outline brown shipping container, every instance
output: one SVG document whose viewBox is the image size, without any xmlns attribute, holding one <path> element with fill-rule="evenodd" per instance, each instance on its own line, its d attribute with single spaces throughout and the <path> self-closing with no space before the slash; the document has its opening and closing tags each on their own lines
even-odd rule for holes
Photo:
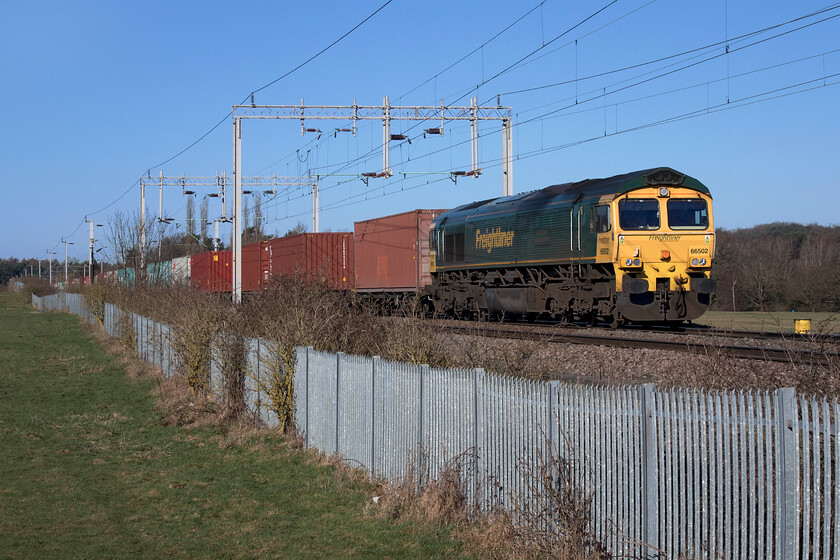
<svg viewBox="0 0 840 560">
<path fill-rule="evenodd" d="M 196 290 L 218 292 L 230 292 L 232 288 L 232 251 L 219 251 L 217 252 L 209 252 L 193 255 L 191 261 L 191 284 Z"/>
<path fill-rule="evenodd" d="M 242 290 L 247 291 L 257 291 L 263 288 L 270 275 L 270 252 L 269 241 L 260 242 L 243 245 L 242 250 Z"/>
<path fill-rule="evenodd" d="M 429 268 L 429 232 L 431 224 L 435 218 L 447 210 L 416 210 L 355 223 L 355 243 L 356 277 L 355 282 L 357 291 L 415 291 L 431 283 Z"/>
<path fill-rule="evenodd" d="M 353 234 L 348 231 L 338 233 L 306 233 L 293 236 L 279 238 L 268 241 L 270 258 L 270 275 L 302 275 L 318 281 L 325 281 L 331 289 L 352 290 L 354 286 Z"/>
</svg>

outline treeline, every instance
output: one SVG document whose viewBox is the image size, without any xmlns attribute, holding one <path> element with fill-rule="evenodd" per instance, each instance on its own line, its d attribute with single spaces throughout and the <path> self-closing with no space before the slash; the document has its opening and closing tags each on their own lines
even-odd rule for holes
<svg viewBox="0 0 840 560">
<path fill-rule="evenodd" d="M 728 311 L 840 311 L 840 226 L 803 225 L 792 223 L 772 223 L 751 228 L 733 230 L 717 229 L 716 252 L 711 275 L 719 282 L 712 309 Z"/>
<path fill-rule="evenodd" d="M 39 260 L 33 258 L 21 260 L 13 257 L 8 259 L 0 259 L 0 285 L 7 283 L 10 279 L 32 273 L 37 276 L 39 271 Z M 47 260 L 41 260 L 41 271 L 44 276 L 48 275 Z M 56 262 L 53 258 L 53 265 L 55 271 Z"/>
</svg>

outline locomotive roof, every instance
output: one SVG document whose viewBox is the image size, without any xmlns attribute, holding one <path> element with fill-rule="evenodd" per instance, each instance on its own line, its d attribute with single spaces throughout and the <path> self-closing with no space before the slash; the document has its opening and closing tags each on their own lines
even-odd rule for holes
<svg viewBox="0 0 840 560">
<path fill-rule="evenodd" d="M 457 207 L 444 215 L 449 219 L 486 206 L 513 203 L 517 206 L 540 206 L 552 202 L 572 202 L 581 197 L 589 198 L 612 194 L 616 196 L 638 189 L 650 186 L 679 186 L 692 189 L 705 194 L 710 194 L 707 187 L 694 178 L 667 167 L 660 167 L 628 173 L 607 178 L 589 179 L 577 182 L 554 185 L 542 189 L 505 197 L 501 197 L 475 202 Z"/>
</svg>

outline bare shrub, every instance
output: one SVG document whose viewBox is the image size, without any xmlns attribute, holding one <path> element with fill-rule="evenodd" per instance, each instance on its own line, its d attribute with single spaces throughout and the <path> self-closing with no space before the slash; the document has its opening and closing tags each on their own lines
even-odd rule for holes
<svg viewBox="0 0 840 560">
<path fill-rule="evenodd" d="M 462 524 L 474 519 L 477 514 L 476 502 L 468 499 L 470 495 L 470 473 L 474 473 L 476 468 L 476 453 L 474 449 L 469 449 L 445 461 L 437 477 L 433 478 L 429 477 L 428 453 L 421 447 L 409 457 L 406 467 L 406 474 L 395 481 L 382 486 L 378 503 L 380 514 L 392 519 L 407 518 L 438 524 Z M 472 495 L 477 496 L 480 489 L 476 487 Z"/>
<path fill-rule="evenodd" d="M 125 311 L 121 311 L 118 315 L 117 324 L 117 337 L 121 344 L 127 349 L 135 350 L 136 346 L 136 333 L 129 313 Z"/>
<path fill-rule="evenodd" d="M 158 304 L 163 306 L 169 316 L 162 318 L 171 325 L 173 348 L 177 357 L 180 370 L 194 394 L 205 394 L 209 388 L 209 379 L 211 360 L 211 346 L 213 338 L 217 331 L 220 318 L 224 315 L 219 301 L 186 287 L 175 286 L 165 291 L 156 290 L 159 297 Z"/>
<path fill-rule="evenodd" d="M 220 365 L 223 383 L 222 390 L 222 406 L 221 413 L 223 421 L 236 421 L 241 419 L 246 415 L 247 409 L 245 402 L 245 380 L 247 372 L 245 338 L 237 324 L 237 319 L 241 316 L 233 309 L 230 315 L 222 320 L 215 335 L 212 350 L 215 358 Z"/>
<path fill-rule="evenodd" d="M 561 558 L 571 560 L 597 560 L 609 558 L 609 554 L 597 539 L 591 523 L 591 508 L 593 492 L 584 487 L 580 471 L 586 465 L 577 465 L 567 458 L 574 455 L 567 441 L 564 455 L 547 439 L 544 448 L 537 452 L 532 462 L 523 461 L 519 466 L 525 473 L 529 498 L 518 501 L 512 514 L 512 523 L 514 538 L 512 549 L 516 558 Z"/>
<path fill-rule="evenodd" d="M 243 311 L 250 321 L 250 332 L 268 340 L 265 353 L 261 353 L 262 369 L 267 375 L 254 380 L 269 399 L 268 405 L 284 431 L 292 427 L 294 418 L 294 387 L 295 347 L 308 346 L 324 351 L 369 354 L 377 348 L 377 333 L 382 329 L 370 315 L 355 313 L 343 294 L 329 289 L 326 285 L 296 276 L 274 278 L 268 288 L 250 298 Z"/>
<path fill-rule="evenodd" d="M 378 355 L 388 359 L 416 364 L 426 364 L 432 367 L 453 367 L 456 362 L 445 339 L 441 337 L 434 324 L 412 312 L 401 318 L 382 319 L 382 323 L 385 328 L 384 336 L 379 347 Z"/>
<path fill-rule="evenodd" d="M 100 325 L 104 328 L 105 310 L 105 304 L 112 301 L 115 285 L 110 281 L 106 280 L 83 286 L 81 291 L 85 308 L 96 318 Z"/>
<path fill-rule="evenodd" d="M 294 426 L 293 420 L 294 406 L 294 384 L 293 379 L 295 363 L 294 347 L 273 339 L 262 346 L 263 351 L 260 355 L 261 369 L 260 377 L 254 379 L 258 389 L 267 396 L 269 409 L 276 415 L 280 430 L 284 432 Z"/>
<path fill-rule="evenodd" d="M 207 399 L 205 395 L 196 394 L 183 379 L 174 378 L 172 379 L 161 379 L 156 392 L 157 405 L 162 415 L 162 424 L 168 426 L 191 427 L 203 427 L 215 424 L 218 417 L 216 409 L 213 403 Z"/>
<path fill-rule="evenodd" d="M 27 277 L 14 280 L 20 282 L 22 285 L 22 289 L 18 292 L 27 303 L 31 302 L 32 294 L 38 297 L 42 297 L 57 293 L 55 289 L 49 284 L 48 280 L 36 277 Z M 7 285 L 11 288 L 12 284 L 11 282 Z"/>
</svg>

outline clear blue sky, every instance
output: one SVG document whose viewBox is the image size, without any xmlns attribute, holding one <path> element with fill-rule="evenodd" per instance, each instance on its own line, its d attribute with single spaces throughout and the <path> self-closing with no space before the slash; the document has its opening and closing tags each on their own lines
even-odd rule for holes
<svg viewBox="0 0 840 560">
<path fill-rule="evenodd" d="M 714 192 L 716 227 L 735 228 L 776 221 L 839 224 L 840 107 L 840 4 L 807 0 L 794 2 L 639 0 L 486 2 L 393 0 L 366 23 L 304 67 L 256 94 L 256 103 L 332 105 L 380 105 L 386 95 L 394 105 L 467 104 L 474 94 L 481 103 L 510 105 L 514 116 L 513 192 L 667 165 L 700 179 Z M 140 175 L 208 175 L 231 170 L 231 106 L 313 56 L 382 6 L 386 0 L 343 2 L 74 1 L 0 0 L 0 159 L 3 218 L 0 224 L 0 257 L 44 257 L 47 249 L 63 251 L 62 236 L 74 242 L 70 255 L 85 258 L 87 241 L 86 214 L 107 225 L 115 211 L 137 212 Z M 483 176 L 454 183 L 441 173 L 470 168 L 469 124 L 447 123 L 444 137 L 422 137 L 421 130 L 437 124 L 392 123 L 392 133 L 406 133 L 413 143 L 391 142 L 392 179 L 372 179 L 368 186 L 352 175 L 381 169 L 381 122 L 359 122 L 357 136 L 327 134 L 335 123 L 306 121 L 326 133 L 301 135 L 298 121 L 245 121 L 242 168 L 245 176 L 319 174 L 321 178 L 321 230 L 352 230 L 354 221 L 419 208 L 445 208 L 502 194 L 500 124 L 481 123 L 479 151 Z M 267 231 L 282 234 L 300 221 L 312 227 L 309 192 L 296 191 L 263 201 Z M 178 188 L 164 192 L 164 215 L 183 221 L 187 202 Z M 223 120 L 205 139 L 162 167 L 154 167 L 183 150 Z M 157 215 L 158 189 L 148 191 L 147 209 Z M 211 199 L 211 218 L 220 213 L 219 203 Z M 825 13 L 787 23 L 825 8 Z"/>
</svg>

